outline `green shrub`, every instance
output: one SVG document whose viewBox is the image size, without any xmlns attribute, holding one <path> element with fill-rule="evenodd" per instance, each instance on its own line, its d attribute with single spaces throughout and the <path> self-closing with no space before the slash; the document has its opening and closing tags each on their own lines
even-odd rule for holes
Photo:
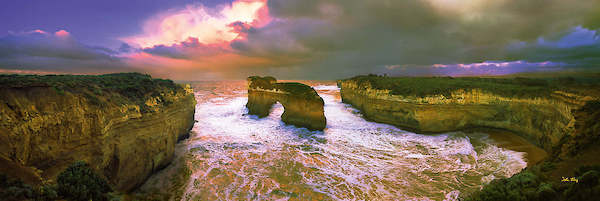
<svg viewBox="0 0 600 201">
<path fill-rule="evenodd" d="M 0 198 L 7 201 L 11 201 L 32 199 L 35 195 L 34 189 L 30 186 L 22 182 L 21 180 L 9 178 L 5 175 L 0 175 Z"/>
<path fill-rule="evenodd" d="M 58 185 L 58 194 L 70 200 L 85 201 L 92 200 L 99 201 L 108 200 L 107 192 L 108 193 L 112 191 L 110 187 L 104 179 L 96 174 L 89 166 L 88 164 L 82 161 L 79 161 L 74 163 L 58 175 L 57 179 Z"/>
<path fill-rule="evenodd" d="M 568 187 L 565 191 L 564 194 L 565 197 L 569 198 L 569 200 L 578 201 L 592 200 L 600 198 L 600 166 L 582 166 L 576 170 L 575 174 L 577 175 L 578 182 L 570 185 Z"/>
<path fill-rule="evenodd" d="M 463 200 L 482 201 L 526 200 L 539 201 L 546 201 L 559 200 L 578 201 L 597 200 L 600 196 L 600 166 L 581 166 L 574 172 L 578 182 L 571 182 L 549 183 L 553 181 L 543 179 L 544 171 L 554 164 L 546 163 L 539 166 L 534 166 L 523 171 L 509 178 L 495 180 L 491 182 L 479 191 L 472 194 Z"/>
<path fill-rule="evenodd" d="M 87 201 L 91 200 L 95 201 L 118 200 L 118 197 L 110 194 L 112 190 L 105 180 L 98 176 L 84 161 L 79 161 L 74 163 L 58 175 L 57 180 L 57 185 L 42 185 L 38 187 L 33 187 L 22 182 L 22 180 L 10 178 L 0 173 L 0 200 L 5 201 L 20 201 L 24 200 L 47 201 L 51 201 L 63 199 L 77 201 Z"/>
<path fill-rule="evenodd" d="M 36 188 L 24 183 L 22 180 L 8 177 L 6 175 L 0 174 L 0 196 L 1 200 L 6 201 L 19 201 L 24 200 L 47 201 L 53 201 L 59 198 L 57 194 L 54 186 L 48 185 L 44 185 L 38 188 Z"/>
<path fill-rule="evenodd" d="M 554 197 L 556 193 L 551 184 L 541 182 L 541 178 L 529 170 L 525 170 L 509 178 L 494 180 L 487 185 L 480 191 L 473 194 L 464 200 L 483 201 L 499 201 L 512 200 L 517 201 L 524 200 L 544 200 L 546 201 Z"/>
<path fill-rule="evenodd" d="M 58 199 L 58 195 L 56 187 L 57 186 L 45 185 L 39 189 L 38 197 L 37 195 L 36 200 L 41 201 L 53 201 Z"/>
</svg>

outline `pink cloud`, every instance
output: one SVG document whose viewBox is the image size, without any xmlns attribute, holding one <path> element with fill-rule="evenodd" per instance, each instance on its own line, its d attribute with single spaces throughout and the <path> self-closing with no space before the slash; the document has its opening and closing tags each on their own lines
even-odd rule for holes
<svg viewBox="0 0 600 201">
<path fill-rule="evenodd" d="M 39 29 L 35 29 L 37 30 L 34 30 L 28 33 L 34 33 L 47 34 L 45 31 Z"/>
<path fill-rule="evenodd" d="M 71 36 L 70 35 L 70 33 L 65 30 L 60 30 L 54 33 L 55 35 L 55 36 L 63 38 Z"/>
<path fill-rule="evenodd" d="M 246 25 L 257 27 L 263 26 L 270 21 L 266 0 L 239 0 L 225 6 L 214 15 L 208 9 L 201 5 L 191 5 L 184 8 L 159 15 L 149 20 L 145 23 L 143 33 L 139 35 L 123 38 L 125 42 L 136 45 L 143 48 L 148 48 L 159 45 L 164 45 L 168 46 L 180 43 L 185 41 L 189 38 L 197 38 L 200 43 L 208 44 L 223 43 L 227 43 L 237 38 L 240 33 L 232 23 L 240 22 Z"/>
</svg>

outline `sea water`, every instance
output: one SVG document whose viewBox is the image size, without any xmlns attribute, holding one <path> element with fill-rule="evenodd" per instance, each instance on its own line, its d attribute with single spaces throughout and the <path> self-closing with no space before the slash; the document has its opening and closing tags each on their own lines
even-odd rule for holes
<svg viewBox="0 0 600 201">
<path fill-rule="evenodd" d="M 456 200 L 461 194 L 474 191 L 495 178 L 509 177 L 528 165 L 524 153 L 500 148 L 484 133 L 467 134 L 459 132 L 430 135 L 411 133 L 389 125 L 366 121 L 357 110 L 341 101 L 339 88 L 332 82 L 303 82 L 313 86 L 324 100 L 327 125 L 325 131 L 312 131 L 283 123 L 280 118 L 284 108 L 279 104 L 274 105 L 269 116 L 261 118 L 246 113 L 247 94 L 245 82 L 204 82 L 193 84 L 198 102 L 192 136 L 187 142 L 186 151 L 190 154 L 189 163 L 192 172 L 183 195 L 183 200 Z"/>
</svg>

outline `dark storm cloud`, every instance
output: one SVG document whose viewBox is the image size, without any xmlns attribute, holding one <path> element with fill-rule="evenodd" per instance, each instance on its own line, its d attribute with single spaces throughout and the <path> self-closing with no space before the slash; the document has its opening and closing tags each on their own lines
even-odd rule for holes
<svg viewBox="0 0 600 201">
<path fill-rule="evenodd" d="M 575 67 L 586 68 L 593 68 L 600 67 L 600 37 L 597 33 L 597 31 L 591 30 L 578 26 L 562 33 L 558 33 L 552 36 L 545 38 L 538 38 L 537 41 L 533 41 L 528 43 L 523 42 L 510 45 L 508 49 L 507 57 L 513 59 L 527 59 L 531 61 L 559 61 L 571 64 Z"/>
<path fill-rule="evenodd" d="M 343 1 L 325 0 L 272 0 L 268 2 L 270 13 L 275 20 L 270 24 L 247 34 L 247 40 L 233 42 L 232 47 L 242 54 L 265 57 L 285 57 L 296 58 L 301 62 L 291 66 L 306 66 L 305 71 L 311 71 L 318 76 L 337 75 L 343 71 L 349 74 L 371 71 L 384 65 L 406 65 L 422 68 L 437 64 L 475 63 L 493 60 L 504 61 L 525 60 L 563 62 L 587 62 L 592 57 L 599 54 L 597 44 L 567 48 L 550 48 L 539 45 L 518 49 L 507 48 L 512 44 L 520 42 L 536 43 L 538 38 L 552 36 L 572 29 L 577 26 L 591 29 L 598 28 L 589 26 L 590 17 L 597 17 L 592 13 L 600 9 L 600 2 L 584 0 L 565 1 L 561 0 L 467 0 L 463 1 L 417 0 L 396 1 L 386 0 L 347 0 Z"/>
</svg>

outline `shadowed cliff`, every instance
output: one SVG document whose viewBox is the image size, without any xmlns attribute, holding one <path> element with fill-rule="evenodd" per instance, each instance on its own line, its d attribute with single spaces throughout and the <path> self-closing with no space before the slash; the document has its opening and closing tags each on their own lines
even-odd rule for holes
<svg viewBox="0 0 600 201">
<path fill-rule="evenodd" d="M 276 79 L 272 77 L 264 77 L 252 76 L 247 79 L 248 83 L 248 102 L 246 106 L 251 114 L 261 117 L 267 117 L 273 104 L 280 102 L 284 108 L 284 112 L 281 117 L 283 122 L 301 127 L 305 127 L 311 130 L 323 130 L 326 126 L 326 119 L 324 115 L 324 101 L 312 87 L 299 83 L 277 83 Z"/>
<path fill-rule="evenodd" d="M 94 76 L 90 75 L 0 75 L 0 159 L 2 163 L 1 172 L 18 177 L 29 183 L 40 183 L 47 180 L 55 180 L 58 173 L 74 162 L 82 160 L 108 180 L 109 184 L 119 191 L 129 191 L 140 185 L 154 172 L 169 164 L 173 158 L 174 148 L 177 141 L 186 137 L 194 122 L 195 101 L 191 88 L 174 83 L 170 80 L 154 79 L 149 76 L 136 73 L 123 73 Z"/>
</svg>

